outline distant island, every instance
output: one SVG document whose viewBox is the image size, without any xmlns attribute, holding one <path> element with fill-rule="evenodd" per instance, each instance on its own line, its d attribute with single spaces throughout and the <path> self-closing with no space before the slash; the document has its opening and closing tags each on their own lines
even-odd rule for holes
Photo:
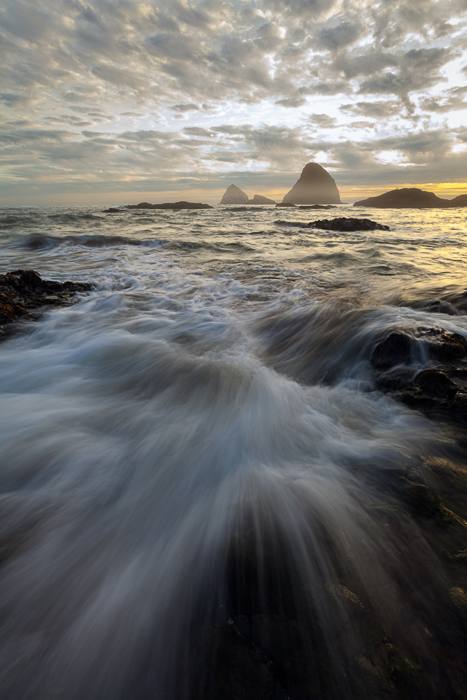
<svg viewBox="0 0 467 700">
<path fill-rule="evenodd" d="M 275 201 L 261 195 L 255 194 L 253 198 L 249 199 L 248 195 L 236 185 L 233 184 L 229 186 L 224 194 L 220 203 L 226 205 L 246 204 L 261 205 L 276 205 Z"/>
<path fill-rule="evenodd" d="M 415 188 L 403 188 L 389 191 L 380 195 L 355 202 L 353 206 L 360 207 L 389 208 L 440 208 L 467 207 L 467 194 L 460 195 L 451 200 L 447 200 L 439 197 L 431 192 Z"/>
<path fill-rule="evenodd" d="M 311 205 L 332 205 L 341 203 L 339 192 L 334 180 L 328 172 L 318 163 L 308 163 L 303 169 L 297 182 L 277 206 Z M 220 203 L 225 205 L 250 204 L 261 204 L 276 205 L 275 201 L 261 195 L 255 195 L 251 200 L 247 194 L 233 183 L 226 190 Z"/>
<path fill-rule="evenodd" d="M 127 205 L 122 208 L 116 208 L 112 207 L 103 211 L 103 213 L 121 213 L 127 210 L 139 209 L 164 210 L 196 209 L 213 209 L 211 205 L 203 203 L 196 203 L 184 201 L 178 201 L 180 202 L 168 203 L 152 204 L 145 201 L 135 205 Z"/>
</svg>

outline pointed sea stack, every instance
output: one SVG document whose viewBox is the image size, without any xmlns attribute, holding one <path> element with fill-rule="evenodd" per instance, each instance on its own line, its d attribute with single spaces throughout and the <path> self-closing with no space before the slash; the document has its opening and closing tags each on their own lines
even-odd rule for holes
<svg viewBox="0 0 467 700">
<path fill-rule="evenodd" d="M 249 200 L 248 195 L 239 188 L 232 183 L 226 190 L 220 203 L 223 204 L 247 204 Z"/>
<path fill-rule="evenodd" d="M 335 182 L 331 176 L 322 166 L 317 163 L 308 163 L 304 168 L 299 179 L 293 187 L 285 196 L 283 200 L 284 205 L 288 203 L 309 205 L 314 204 L 337 204 L 341 203 L 339 192 Z"/>
</svg>

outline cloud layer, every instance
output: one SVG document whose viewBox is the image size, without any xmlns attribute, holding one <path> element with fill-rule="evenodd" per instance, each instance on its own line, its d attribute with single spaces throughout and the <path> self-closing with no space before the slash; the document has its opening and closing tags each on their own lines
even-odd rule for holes
<svg viewBox="0 0 467 700">
<path fill-rule="evenodd" d="M 467 182 L 466 156 L 467 0 L 379 0 L 273 0 L 268 1 L 175 0 L 138 2 L 134 0 L 3 0 L 0 12 L 0 58 L 3 68 L 0 87 L 0 151 L 3 163 L 0 180 L 4 198 L 35 194 L 145 191 L 186 190 L 195 185 L 207 193 L 233 181 L 264 183 L 263 189 L 290 187 L 290 181 L 307 161 L 317 160 L 330 169 L 340 185 L 406 182 Z"/>
</svg>

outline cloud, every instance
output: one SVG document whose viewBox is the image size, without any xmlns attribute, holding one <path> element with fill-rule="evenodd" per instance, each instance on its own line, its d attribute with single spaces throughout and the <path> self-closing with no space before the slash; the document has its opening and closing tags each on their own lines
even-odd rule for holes
<svg viewBox="0 0 467 700">
<path fill-rule="evenodd" d="M 271 172 L 291 172 L 313 157 L 325 157 L 347 178 L 358 166 L 369 173 L 389 173 L 378 154 L 388 149 L 402 168 L 433 168 L 436 162 L 459 168 L 455 152 L 464 137 L 454 129 L 467 102 L 464 89 L 467 9 L 466 0 L 379 0 L 269 0 L 3 0 L 0 11 L 0 116 L 4 125 L 0 135 L 4 160 L 3 181 L 39 182 L 87 179 L 104 183 L 150 178 L 156 181 L 183 171 L 185 177 L 215 172 L 219 178 L 235 164 Z M 353 142 L 358 129 L 369 129 L 375 119 L 375 132 L 368 133 L 365 143 Z M 316 139 L 326 128 L 328 140 Z"/>
</svg>

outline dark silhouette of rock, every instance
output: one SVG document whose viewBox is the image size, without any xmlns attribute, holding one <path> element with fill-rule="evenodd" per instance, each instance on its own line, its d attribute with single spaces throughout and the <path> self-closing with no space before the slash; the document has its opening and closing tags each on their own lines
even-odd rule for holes
<svg viewBox="0 0 467 700">
<path fill-rule="evenodd" d="M 285 201 L 278 203 L 277 202 L 276 207 L 293 207 L 297 206 L 293 203 L 291 202 L 283 202 Z"/>
<path fill-rule="evenodd" d="M 115 208 L 111 207 L 110 209 L 105 210 L 104 209 L 102 213 L 118 213 L 126 210 L 124 209 Z"/>
<path fill-rule="evenodd" d="M 261 195 L 255 194 L 252 200 L 251 198 L 248 203 L 251 204 L 276 205 L 275 201 L 266 197 Z"/>
<path fill-rule="evenodd" d="M 326 210 L 334 208 L 336 208 L 335 205 L 323 205 L 316 204 L 312 205 L 303 205 L 299 206 L 300 209 L 307 210 Z"/>
<path fill-rule="evenodd" d="M 247 204 L 249 201 L 248 195 L 235 185 L 233 184 L 229 186 L 224 194 L 220 203 L 229 205 L 234 204 Z"/>
<path fill-rule="evenodd" d="M 322 166 L 317 163 L 308 163 L 304 168 L 299 179 L 288 193 L 284 196 L 283 203 L 306 204 L 337 204 L 341 203 L 340 196 L 335 181 L 331 176 Z"/>
<path fill-rule="evenodd" d="M 179 201 L 174 203 L 170 203 L 152 204 L 147 202 L 143 202 L 135 205 L 127 205 L 125 209 L 155 209 L 164 210 L 195 209 L 210 209 L 214 208 L 211 205 L 202 203 L 196 203 L 184 201 Z"/>
<path fill-rule="evenodd" d="M 38 316 L 33 311 L 45 306 L 59 306 L 71 303 L 73 295 L 77 292 L 90 291 L 91 284 L 67 281 L 62 283 L 54 281 L 43 280 L 38 273 L 33 270 L 16 270 L 0 275 L 0 340 L 11 334 L 14 329 L 13 322 L 20 320 L 32 320 Z"/>
<path fill-rule="evenodd" d="M 425 191 L 418 188 L 403 188 L 390 191 L 378 196 L 372 197 L 355 202 L 354 206 L 382 208 L 443 208 L 467 206 L 467 195 L 461 195 L 452 200 L 443 199 L 431 192 Z"/>
<path fill-rule="evenodd" d="M 450 201 L 450 206 L 455 207 L 466 207 L 467 205 L 467 194 L 463 194 L 458 196 L 451 200 Z"/>
<path fill-rule="evenodd" d="M 389 227 L 378 223 L 368 219 L 351 218 L 343 217 L 332 219 L 327 219 L 311 222 L 304 227 L 317 228 L 324 230 L 329 230 L 349 232 L 358 231 L 385 230 L 384 231 L 389 230 Z"/>
</svg>

